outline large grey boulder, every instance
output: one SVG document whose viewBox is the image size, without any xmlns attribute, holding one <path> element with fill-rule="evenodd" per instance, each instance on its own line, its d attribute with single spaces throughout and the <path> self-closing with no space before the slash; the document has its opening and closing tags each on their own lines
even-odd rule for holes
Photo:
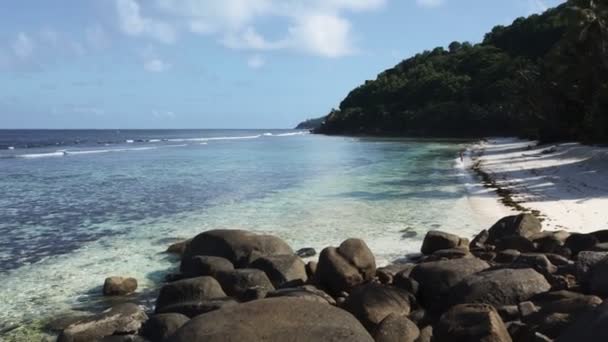
<svg viewBox="0 0 608 342">
<path fill-rule="evenodd" d="M 171 305 L 187 302 L 194 302 L 205 301 L 223 298 L 227 297 L 220 284 L 215 278 L 208 276 L 203 276 L 201 277 L 186 279 L 170 283 L 163 286 L 160 291 L 156 303 L 156 313 L 167 312 L 165 308 Z"/>
<path fill-rule="evenodd" d="M 285 288 L 277 290 L 270 292 L 268 292 L 266 298 L 281 297 L 294 297 L 300 299 L 313 301 L 326 304 L 336 305 L 336 302 L 333 297 L 332 297 L 325 292 L 311 285 L 305 285 L 300 287 L 290 288 Z"/>
<path fill-rule="evenodd" d="M 227 259 L 221 257 L 211 256 L 205 256 L 195 255 L 197 256 L 185 257 L 183 258 L 180 265 L 180 271 L 187 277 L 210 276 L 214 276 L 219 272 L 225 272 L 234 270 L 234 265 Z"/>
<path fill-rule="evenodd" d="M 374 278 L 376 270 L 375 258 L 364 241 L 357 239 L 348 239 L 341 244 L 338 248 L 330 247 L 323 249 L 320 255 L 319 260 L 315 274 L 315 280 L 318 285 L 332 294 L 336 295 L 343 291 L 347 292 L 359 285 L 370 281 Z"/>
<path fill-rule="evenodd" d="M 559 342 L 577 342 L 586 341 L 593 342 L 608 341 L 608 314 L 608 300 L 594 309 L 581 315 L 575 322 L 575 323 L 566 328 L 558 338 L 554 341 Z"/>
<path fill-rule="evenodd" d="M 305 264 L 297 255 L 277 255 L 275 256 L 267 256 L 258 258 L 249 266 L 264 271 L 276 289 L 288 284 L 301 285 L 308 280 Z"/>
<path fill-rule="evenodd" d="M 158 314 L 151 317 L 144 324 L 141 334 L 152 342 L 163 342 L 164 340 L 172 335 L 187 322 L 190 321 L 188 317 L 184 315 L 175 313 L 170 313 L 166 314 Z"/>
<path fill-rule="evenodd" d="M 261 235 L 242 230 L 212 230 L 197 235 L 188 245 L 184 254 L 184 258 L 201 255 L 222 257 L 229 260 L 237 267 L 247 267 L 254 260 L 260 257 L 267 256 L 293 254 L 294 252 L 288 244 L 278 237 L 269 235 Z"/>
<path fill-rule="evenodd" d="M 57 342 L 88 342 L 98 340 L 115 334 L 120 335 L 125 335 L 137 333 L 143 324 L 148 318 L 143 309 L 137 305 L 130 303 L 115 306 L 101 314 L 86 318 L 70 325 L 62 331 L 58 338 Z"/>
<path fill-rule="evenodd" d="M 492 226 L 488 231 L 489 235 L 488 239 L 488 243 L 493 244 L 504 238 L 514 236 L 518 236 L 530 239 L 542 231 L 542 225 L 538 218 L 531 214 L 519 214 L 519 215 L 504 217 Z"/>
<path fill-rule="evenodd" d="M 420 335 L 420 331 L 416 324 L 405 316 L 393 313 L 387 316 L 379 325 L 374 335 L 375 342 L 415 342 Z"/>
<path fill-rule="evenodd" d="M 459 248 L 468 250 L 469 241 L 460 237 L 456 235 L 444 232 L 432 230 L 426 233 L 421 249 L 421 252 L 426 255 L 432 254 L 437 251 L 441 250 Z"/>
<path fill-rule="evenodd" d="M 233 307 L 225 308 L 198 316 L 187 323 L 170 338 L 167 342 L 207 342 L 240 341 L 336 341 L 373 342 L 372 338 L 360 323 L 349 313 L 333 306 L 294 298 L 270 298 L 246 303 Z"/>
<path fill-rule="evenodd" d="M 439 322 L 433 329 L 433 342 L 471 342 L 475 341 L 488 342 L 510 342 L 512 340 L 501 318 L 492 306 L 483 304 L 462 304 L 454 307 L 442 315 Z"/>
<path fill-rule="evenodd" d="M 590 277 L 592 268 L 602 260 L 608 256 L 608 252 L 586 251 L 582 251 L 577 255 L 575 265 L 576 275 L 579 281 L 583 283 L 586 283 Z"/>
<path fill-rule="evenodd" d="M 440 297 L 447 294 L 451 288 L 470 275 L 486 269 L 489 267 L 488 263 L 480 259 L 474 258 L 463 258 L 458 259 L 428 262 L 417 265 L 410 274 L 410 278 L 416 281 L 419 285 L 419 293 L 421 300 L 427 305 L 435 305 Z"/>
<path fill-rule="evenodd" d="M 256 298 L 258 296 L 264 297 L 266 293 L 275 290 L 275 289 L 265 272 L 258 269 L 238 269 L 228 272 L 219 272 L 216 276 L 221 286 L 228 295 L 243 301 L 252 299 L 250 294 L 253 292 L 257 292 Z"/>
<path fill-rule="evenodd" d="M 342 307 L 351 313 L 372 333 L 382 321 L 390 314 L 394 314 L 406 316 L 410 313 L 412 296 L 406 291 L 393 287 L 376 284 L 367 284 L 354 289 L 347 299 Z"/>
<path fill-rule="evenodd" d="M 579 253 L 583 251 L 588 251 L 593 250 L 595 246 L 600 242 L 594 235 L 590 234 L 586 234 L 574 233 L 569 236 L 566 240 L 564 246 L 570 249 L 573 255 L 577 255 Z"/>
<path fill-rule="evenodd" d="M 588 289 L 591 294 L 597 295 L 604 298 L 608 296 L 608 257 L 605 257 L 594 265 L 591 269 L 589 278 L 588 279 Z"/>
<path fill-rule="evenodd" d="M 488 304 L 496 306 L 511 305 L 515 305 L 528 300 L 536 295 L 549 291 L 552 288 L 543 275 L 530 268 L 524 268 L 520 269 L 504 269 L 490 270 L 471 275 L 455 286 L 450 291 L 448 303 L 452 305 L 468 303 L 479 303 Z"/>
</svg>

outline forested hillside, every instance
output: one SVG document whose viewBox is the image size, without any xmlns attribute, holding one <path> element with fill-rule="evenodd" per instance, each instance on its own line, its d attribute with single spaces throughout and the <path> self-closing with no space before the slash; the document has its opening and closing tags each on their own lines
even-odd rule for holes
<svg viewBox="0 0 608 342">
<path fill-rule="evenodd" d="M 350 92 L 337 109 L 331 112 L 316 132 L 328 134 L 351 134 L 469 137 L 495 135 L 517 135 L 549 141 L 573 139 L 587 141 L 608 141 L 608 1 L 570 0 L 565 3 L 542 14 L 516 19 L 511 26 L 495 26 L 480 44 L 452 42 L 447 49 L 440 47 L 416 55 L 381 73 L 376 80 L 369 81 Z"/>
</svg>

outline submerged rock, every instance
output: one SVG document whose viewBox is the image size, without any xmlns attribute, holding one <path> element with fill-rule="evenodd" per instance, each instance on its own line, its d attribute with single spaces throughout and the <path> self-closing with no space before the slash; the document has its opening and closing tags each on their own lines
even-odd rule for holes
<svg viewBox="0 0 608 342">
<path fill-rule="evenodd" d="M 333 306 L 294 298 L 269 298 L 222 309 L 198 316 L 187 323 L 168 339 L 168 342 L 197 342 L 242 341 L 333 341 L 373 342 L 373 339 L 360 323 L 351 315 L 345 311 Z"/>
<path fill-rule="evenodd" d="M 114 307 L 98 315 L 93 316 L 72 324 L 63 330 L 58 338 L 58 342 L 88 342 L 98 340 L 108 336 L 117 335 L 125 335 L 137 333 L 143 324 L 148 318 L 143 309 L 137 305 L 129 303 L 125 303 Z"/>
<path fill-rule="evenodd" d="M 103 290 L 103 294 L 106 296 L 120 296 L 127 295 L 133 293 L 137 289 L 138 285 L 137 280 L 133 278 L 115 277 L 109 277 L 105 279 Z"/>
<path fill-rule="evenodd" d="M 315 249 L 313 248 L 302 248 L 298 250 L 297 250 L 295 254 L 301 258 L 307 258 L 315 256 L 317 253 Z"/>
</svg>

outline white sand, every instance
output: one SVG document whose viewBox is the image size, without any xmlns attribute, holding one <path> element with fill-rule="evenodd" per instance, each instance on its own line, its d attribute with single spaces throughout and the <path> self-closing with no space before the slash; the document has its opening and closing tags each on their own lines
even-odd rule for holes
<svg viewBox="0 0 608 342">
<path fill-rule="evenodd" d="M 576 143 L 568 143 L 537 146 L 536 142 L 527 141 L 510 138 L 499 138 L 482 142 L 470 148 L 465 159 L 465 167 L 471 167 L 471 163 L 481 160 L 481 169 L 492 176 L 500 187 L 513 191 L 513 199 L 527 209 L 539 211 L 544 219 L 544 229 L 564 229 L 575 232 L 588 232 L 601 229 L 608 229 L 608 147 L 587 146 Z M 505 214 L 505 208 L 498 203 L 496 195 L 485 193 L 479 189 L 472 192 L 471 201 L 479 201 L 475 205 L 485 212 L 493 211 L 498 215 Z"/>
</svg>

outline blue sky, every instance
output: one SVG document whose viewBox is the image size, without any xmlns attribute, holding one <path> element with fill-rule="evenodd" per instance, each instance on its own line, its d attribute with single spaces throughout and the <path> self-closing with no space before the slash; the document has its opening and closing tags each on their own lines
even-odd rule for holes
<svg viewBox="0 0 608 342">
<path fill-rule="evenodd" d="M 455 40 L 477 42 L 495 25 L 511 23 L 516 17 L 529 15 L 564 2 L 557 0 L 56 0 L 52 1 L 21 0 L 0 2 L 0 128 L 290 128 L 305 118 L 322 116 L 338 104 L 351 89 L 404 59 L 423 50 L 446 45 Z"/>
</svg>

